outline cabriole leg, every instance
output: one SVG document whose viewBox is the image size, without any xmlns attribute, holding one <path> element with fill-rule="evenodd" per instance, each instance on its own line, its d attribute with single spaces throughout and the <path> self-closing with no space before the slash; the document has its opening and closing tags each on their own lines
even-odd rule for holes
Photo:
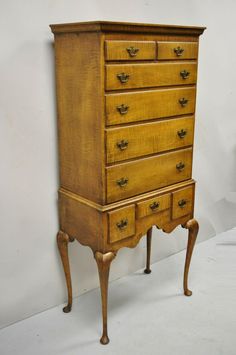
<svg viewBox="0 0 236 355">
<path fill-rule="evenodd" d="M 185 264 L 184 273 L 183 288 L 184 286 L 184 293 L 187 297 L 192 295 L 192 291 L 188 289 L 188 277 L 190 264 L 194 246 L 195 244 L 199 228 L 198 222 L 194 219 L 190 219 L 185 225 L 182 226 L 187 229 L 188 229 L 188 243 L 187 247 Z"/>
<path fill-rule="evenodd" d="M 74 238 L 69 236 L 65 233 L 61 231 L 59 231 L 57 235 L 57 241 L 58 247 L 60 254 L 64 270 L 66 280 L 68 295 L 68 305 L 63 308 L 63 312 L 67 313 L 71 311 L 72 305 L 72 288 L 71 277 L 69 261 L 68 254 L 68 243 L 74 241 Z"/>
<path fill-rule="evenodd" d="M 144 273 L 149 274 L 151 273 L 150 265 L 151 249 L 152 233 L 152 228 L 150 228 L 147 232 L 147 236 L 146 240 L 147 244 L 147 251 L 146 266 L 146 270 L 145 268 Z"/>
<path fill-rule="evenodd" d="M 109 340 L 107 332 L 107 305 L 108 287 L 109 273 L 111 261 L 115 258 L 115 254 L 112 252 L 110 252 L 103 254 L 100 252 L 95 252 L 95 254 L 94 255 L 97 263 L 99 275 L 100 283 L 101 294 L 102 304 L 103 327 L 103 332 L 102 336 L 100 340 L 101 344 L 108 344 Z"/>
</svg>

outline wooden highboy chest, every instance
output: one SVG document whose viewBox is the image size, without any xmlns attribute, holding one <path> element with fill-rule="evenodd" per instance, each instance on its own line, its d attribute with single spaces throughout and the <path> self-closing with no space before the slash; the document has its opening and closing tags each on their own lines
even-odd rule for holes
<svg viewBox="0 0 236 355">
<path fill-rule="evenodd" d="M 184 294 L 190 297 L 191 293 L 187 284 L 190 261 L 198 230 L 198 223 L 193 217 L 194 205 L 195 183 L 192 177 L 192 166 L 199 36 L 204 32 L 204 27 L 195 27 L 98 21 L 93 22 L 50 25 L 55 38 L 56 78 L 60 173 L 59 206 L 60 229 L 57 239 L 66 277 L 68 292 L 68 305 L 64 308 L 64 312 L 70 312 L 72 304 L 72 292 L 68 253 L 68 243 L 76 239 L 82 244 L 91 247 L 98 266 L 102 299 L 103 327 L 101 344 L 107 344 L 109 340 L 107 333 L 107 300 L 109 268 L 119 249 L 123 247 L 135 247 L 143 235 L 147 234 L 147 261 L 145 273 L 150 273 L 150 261 L 152 226 L 156 226 L 169 234 L 178 224 L 188 229 L 188 241 L 184 273 Z"/>
</svg>

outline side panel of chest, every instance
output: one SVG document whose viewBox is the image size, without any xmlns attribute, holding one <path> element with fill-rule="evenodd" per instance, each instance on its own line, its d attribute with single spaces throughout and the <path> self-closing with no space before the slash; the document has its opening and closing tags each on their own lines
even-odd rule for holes
<svg viewBox="0 0 236 355">
<path fill-rule="evenodd" d="M 104 134 L 103 119 L 104 93 L 103 84 L 104 72 L 102 34 L 96 33 L 70 33 L 55 35 L 56 67 L 57 97 L 58 119 L 59 152 L 60 160 L 60 182 L 61 186 L 82 196 L 95 201 L 99 203 L 103 203 L 105 198 L 104 181 Z"/>
</svg>

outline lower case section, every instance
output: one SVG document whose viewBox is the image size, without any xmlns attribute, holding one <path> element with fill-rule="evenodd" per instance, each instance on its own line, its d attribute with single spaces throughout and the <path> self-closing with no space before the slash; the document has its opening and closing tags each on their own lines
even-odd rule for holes
<svg viewBox="0 0 236 355">
<path fill-rule="evenodd" d="M 96 205 L 90 201 L 85 200 L 74 194 L 62 189 L 59 190 L 60 230 L 75 238 L 82 244 L 91 247 L 94 252 L 99 251 L 103 253 L 110 251 L 116 251 L 123 247 L 135 247 L 142 236 L 146 233 L 148 229 L 155 225 L 159 228 L 169 232 L 174 229 L 177 225 L 182 224 L 193 217 L 195 183 L 192 179 L 184 183 L 181 183 L 159 190 L 127 200 L 103 206 Z"/>
<path fill-rule="evenodd" d="M 152 226 L 156 225 L 157 227 L 165 232 L 170 233 L 176 226 L 181 225 L 189 231 L 186 257 L 184 273 L 184 294 L 189 297 L 192 293 L 188 288 L 188 275 L 191 258 L 198 231 L 198 223 L 193 217 L 194 195 L 195 184 L 193 180 L 189 180 L 188 182 L 177 184 L 167 188 L 114 204 L 103 206 L 96 205 L 89 201 L 87 201 L 76 195 L 62 189 L 59 192 L 60 228 L 57 238 L 58 245 L 64 269 L 67 284 L 68 296 L 68 304 L 63 310 L 65 313 L 70 312 L 72 305 L 72 289 L 68 253 L 68 243 L 76 239 L 82 244 L 88 246 L 92 249 L 98 267 L 101 290 L 103 322 L 103 334 L 101 340 L 101 344 L 107 344 L 109 340 L 107 332 L 107 302 L 109 271 L 111 262 L 115 257 L 119 249 L 123 247 L 135 247 L 139 241 L 141 237 L 147 233 L 147 259 L 145 273 L 148 274 L 151 272 L 150 265 Z"/>
</svg>

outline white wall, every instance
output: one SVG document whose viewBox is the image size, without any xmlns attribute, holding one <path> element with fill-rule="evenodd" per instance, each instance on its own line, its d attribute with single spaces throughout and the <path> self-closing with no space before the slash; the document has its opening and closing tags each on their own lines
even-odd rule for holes
<svg viewBox="0 0 236 355">
<path fill-rule="evenodd" d="M 206 25 L 208 29 L 201 38 L 195 148 L 195 160 L 193 174 L 198 181 L 196 200 L 196 216 L 201 226 L 199 240 L 204 240 L 236 225 L 236 122 L 235 93 L 236 71 L 235 22 L 236 5 L 235 1 L 207 0 L 180 0 L 176 1 L 158 0 L 85 0 L 57 0 L 15 0 L 1 1 L 0 22 L 1 43 L 0 88 L 0 142 L 1 166 L 0 233 L 1 237 L 0 260 L 0 325 L 1 327 L 66 301 L 66 291 L 62 269 L 56 247 L 55 239 L 58 227 L 56 202 L 58 185 L 54 70 L 53 49 L 52 45 L 53 37 L 48 26 L 51 23 L 70 22 L 101 19 L 107 20 L 193 25 Z M 98 285 L 97 269 L 90 250 L 75 243 L 71 247 L 71 257 L 74 291 L 75 296 Z M 144 238 L 136 249 L 122 249 L 113 263 L 111 273 L 111 280 L 143 267 L 145 261 Z M 156 261 L 185 247 L 186 232 L 178 228 L 171 236 L 155 231 L 153 247 L 152 261 Z"/>
</svg>

